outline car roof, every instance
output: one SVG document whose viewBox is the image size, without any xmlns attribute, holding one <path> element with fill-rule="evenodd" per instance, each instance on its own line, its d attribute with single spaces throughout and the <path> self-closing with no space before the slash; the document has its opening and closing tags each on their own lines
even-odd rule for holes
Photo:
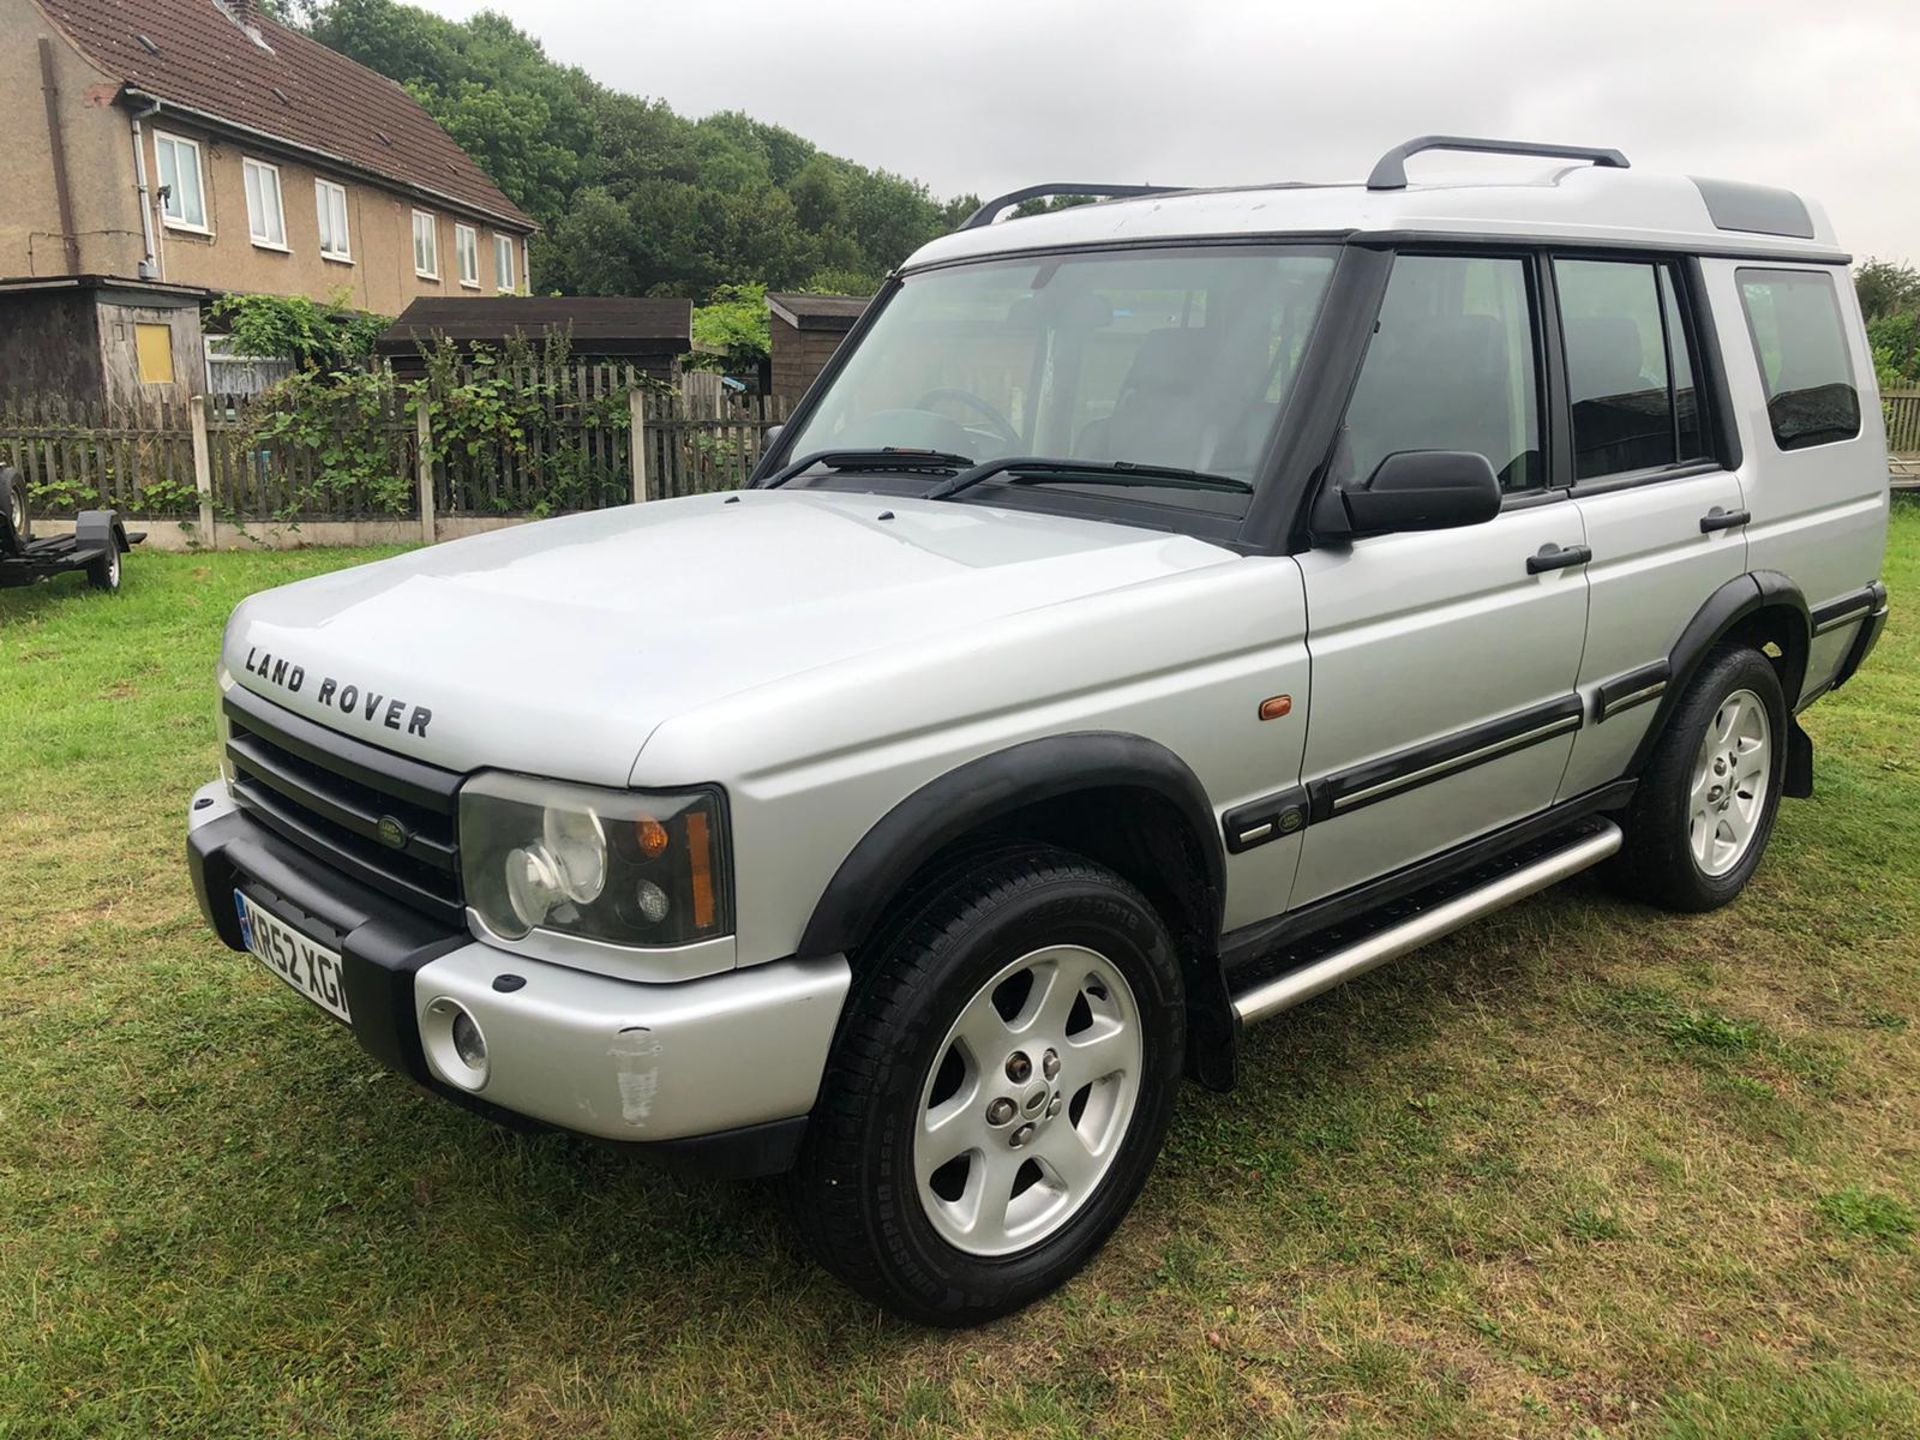
<svg viewBox="0 0 1920 1440">
<path fill-rule="evenodd" d="M 1260 238 L 1502 239 L 1662 249 L 1698 254 L 1768 257 L 1847 264 L 1823 209 L 1787 190 L 1577 163 L 1555 167 L 1542 176 L 1492 183 L 1482 178 L 1374 189 L 1362 184 L 1281 184 L 1169 192 L 1074 206 L 1027 218 L 976 224 L 923 245 L 906 263 L 905 270 L 1008 253 L 1160 241 Z"/>
</svg>

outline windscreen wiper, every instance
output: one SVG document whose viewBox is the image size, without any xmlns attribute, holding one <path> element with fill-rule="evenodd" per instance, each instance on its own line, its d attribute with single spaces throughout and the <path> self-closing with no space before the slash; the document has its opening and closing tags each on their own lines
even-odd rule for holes
<svg viewBox="0 0 1920 1440">
<path fill-rule="evenodd" d="M 860 449 L 826 450 L 812 453 L 784 467 L 764 482 L 760 488 L 775 488 L 817 465 L 838 471 L 886 471 L 901 472 L 934 471 L 945 473 L 964 472 L 975 464 L 970 457 L 938 450 L 897 447 L 881 447 Z"/>
<path fill-rule="evenodd" d="M 1014 483 L 1043 483 L 1049 480 L 1131 486 L 1171 486 L 1224 492 L 1252 494 L 1255 487 L 1241 479 L 1183 468 L 1126 461 L 1105 462 L 1041 457 L 1002 457 L 967 469 L 929 490 L 924 498 L 937 499 L 953 496 L 988 479 L 1009 475 Z"/>
</svg>

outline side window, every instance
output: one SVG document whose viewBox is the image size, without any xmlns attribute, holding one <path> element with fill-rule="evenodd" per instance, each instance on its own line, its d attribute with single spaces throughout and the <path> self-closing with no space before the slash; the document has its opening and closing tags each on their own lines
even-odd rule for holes
<svg viewBox="0 0 1920 1440">
<path fill-rule="evenodd" d="M 1374 335 L 1346 417 L 1343 439 L 1346 478 L 1363 479 L 1390 454 L 1414 450 L 1456 450 L 1485 454 L 1508 492 L 1536 489 L 1547 483 L 1539 437 L 1538 374 L 1526 262 L 1514 258 L 1403 255 L 1396 260 Z"/>
<path fill-rule="evenodd" d="M 1832 275 L 1826 273 L 1741 268 L 1738 272 L 1742 301 L 1764 383 L 1772 432 L 1780 449 L 1791 450 L 1852 439 L 1859 434 L 1861 422 L 1859 399 Z"/>
<path fill-rule="evenodd" d="M 1571 412 L 1576 481 L 1653 468 L 1702 458 L 1706 453 L 1689 331 L 1669 266 L 1634 262 L 1556 260 L 1555 265 Z"/>
</svg>

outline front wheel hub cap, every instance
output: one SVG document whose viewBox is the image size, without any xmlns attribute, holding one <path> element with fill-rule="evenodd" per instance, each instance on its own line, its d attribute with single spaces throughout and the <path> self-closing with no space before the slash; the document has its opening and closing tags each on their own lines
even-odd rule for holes
<svg viewBox="0 0 1920 1440">
<path fill-rule="evenodd" d="M 1099 1188 L 1124 1143 L 1138 1103 L 1145 1053 L 1139 1008 L 1124 975 L 1112 961 L 1087 947 L 1055 946 L 1035 950 L 1001 968 L 962 1008 L 932 1058 L 923 1084 L 912 1149 L 914 1177 L 923 1212 L 942 1240 L 967 1254 L 987 1256 L 1011 1254 L 1041 1242 L 1067 1224 Z M 1019 1061 L 1026 1067 L 1014 1097 L 1003 1092 Z"/>
</svg>

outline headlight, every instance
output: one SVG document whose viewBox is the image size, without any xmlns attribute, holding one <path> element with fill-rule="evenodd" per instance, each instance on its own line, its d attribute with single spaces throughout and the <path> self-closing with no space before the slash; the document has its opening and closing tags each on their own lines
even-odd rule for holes
<svg viewBox="0 0 1920 1440">
<path fill-rule="evenodd" d="M 604 790 L 507 774 L 484 774 L 466 783 L 460 792 L 460 849 L 467 902 L 493 934 L 516 941 L 539 929 L 626 947 L 676 947 L 730 933 L 729 857 L 723 796 L 712 788 L 670 793 Z"/>
</svg>

